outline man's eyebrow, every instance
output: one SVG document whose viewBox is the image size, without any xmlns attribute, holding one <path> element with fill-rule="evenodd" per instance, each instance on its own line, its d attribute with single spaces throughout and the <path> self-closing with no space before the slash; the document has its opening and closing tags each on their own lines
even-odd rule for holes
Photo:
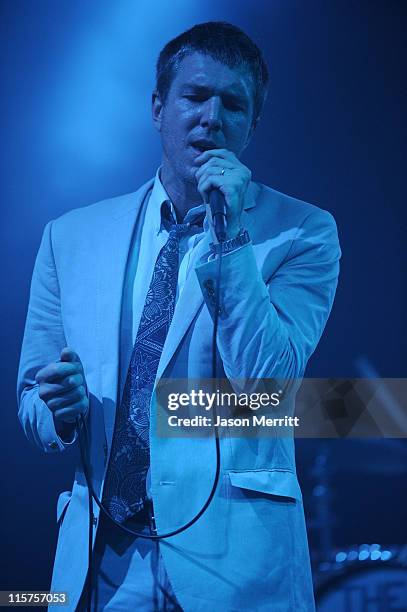
<svg viewBox="0 0 407 612">
<path fill-rule="evenodd" d="M 211 93 L 215 90 L 211 86 L 203 85 L 199 84 L 192 81 L 193 82 L 188 82 L 183 84 L 181 90 L 185 91 L 187 89 L 193 90 L 195 92 L 204 94 Z M 243 102 L 247 99 L 246 98 L 243 93 L 232 89 L 230 90 L 223 90 L 220 94 L 232 98 L 232 97 Z"/>
<path fill-rule="evenodd" d="M 182 88 L 183 90 L 187 89 L 191 89 L 197 92 L 202 93 L 210 93 L 213 91 L 213 87 L 206 85 L 199 84 L 192 81 L 191 82 L 187 82 L 183 84 Z"/>
</svg>

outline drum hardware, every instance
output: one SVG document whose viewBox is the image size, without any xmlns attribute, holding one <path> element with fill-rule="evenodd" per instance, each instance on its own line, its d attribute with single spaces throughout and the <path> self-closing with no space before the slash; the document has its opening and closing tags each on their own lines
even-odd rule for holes
<svg viewBox="0 0 407 612">
<path fill-rule="evenodd" d="M 328 561 L 321 563 L 315 577 L 315 595 L 318 612 L 407 612 L 407 547 L 389 546 L 382 546 L 378 544 L 362 544 L 346 549 L 337 549 Z"/>
</svg>

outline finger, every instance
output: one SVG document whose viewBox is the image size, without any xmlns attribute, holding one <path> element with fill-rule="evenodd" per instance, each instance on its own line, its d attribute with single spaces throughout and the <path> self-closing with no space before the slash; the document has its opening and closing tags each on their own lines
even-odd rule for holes
<svg viewBox="0 0 407 612">
<path fill-rule="evenodd" d="M 80 386 L 62 395 L 49 398 L 46 402 L 49 409 L 54 412 L 59 409 L 73 405 L 81 401 L 86 398 L 86 391 L 84 386 Z"/>
<path fill-rule="evenodd" d="M 226 159 L 238 161 L 234 153 L 226 149 L 213 149 L 205 151 L 195 158 L 199 163 L 206 163 L 204 162 L 213 157 L 220 158 L 226 160 Z"/>
<path fill-rule="evenodd" d="M 222 160 L 218 158 L 212 158 L 204 164 L 199 167 L 195 174 L 197 180 L 207 171 L 212 171 L 216 174 L 221 173 L 222 169 L 231 171 L 237 168 L 233 163 L 228 160 Z"/>
<path fill-rule="evenodd" d="M 204 169 L 197 178 L 198 182 L 205 181 L 211 177 L 219 177 L 226 184 L 230 183 L 231 176 L 233 179 L 233 183 L 238 177 L 237 170 L 233 168 L 226 168 L 219 166 L 209 166 Z M 224 171 L 222 174 L 222 169 Z"/>
<path fill-rule="evenodd" d="M 37 383 L 48 382 L 53 382 L 60 381 L 66 377 L 82 373 L 82 369 L 81 365 L 76 362 L 72 363 L 65 362 L 54 362 L 46 366 L 38 371 L 35 378 Z"/>
<path fill-rule="evenodd" d="M 208 193 L 213 189 L 219 189 L 223 192 L 226 197 L 224 176 L 219 175 L 209 175 L 200 180 L 198 184 L 198 190 L 202 197 L 204 202 L 207 203 L 208 201 Z"/>
<path fill-rule="evenodd" d="M 83 414 L 85 415 L 88 409 L 88 401 L 80 401 L 74 405 L 64 408 L 57 410 L 53 413 L 54 417 L 57 421 L 61 421 L 73 423 L 79 415 Z"/>
<path fill-rule="evenodd" d="M 66 387 L 63 383 L 40 383 L 38 394 L 42 400 L 46 403 L 51 399 L 55 397 L 59 397 L 65 395 L 70 391 L 80 386 L 84 386 L 82 377 L 80 377 L 81 381 L 79 384 L 71 385 Z"/>
<path fill-rule="evenodd" d="M 78 355 L 74 350 L 69 347 L 64 347 L 66 348 L 62 349 L 60 357 L 61 361 L 66 362 L 77 362 L 81 363 L 81 361 Z"/>
<path fill-rule="evenodd" d="M 39 395 L 42 400 L 46 402 L 50 399 L 58 396 L 65 395 L 70 391 L 80 386 L 86 388 L 84 380 L 81 374 L 76 375 L 67 377 L 56 383 L 52 383 L 44 382 L 40 383 L 39 390 Z"/>
<path fill-rule="evenodd" d="M 210 157 L 204 161 L 200 166 L 200 168 L 204 167 L 208 167 L 212 165 L 219 167 L 231 167 L 229 168 L 239 167 L 242 165 L 236 160 L 227 158 L 215 157 Z"/>
</svg>

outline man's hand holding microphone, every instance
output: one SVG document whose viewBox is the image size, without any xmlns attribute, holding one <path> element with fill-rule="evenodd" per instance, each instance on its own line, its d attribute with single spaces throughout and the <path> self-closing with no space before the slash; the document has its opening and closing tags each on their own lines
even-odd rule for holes
<svg viewBox="0 0 407 612">
<path fill-rule="evenodd" d="M 36 381 L 39 385 L 39 396 L 46 404 L 53 414 L 54 423 L 58 435 L 66 442 L 72 440 L 76 420 L 78 416 L 87 414 L 89 407 L 89 402 L 83 366 L 77 353 L 66 346 L 61 352 L 60 361 L 51 363 L 39 370 L 36 376 Z"/>
</svg>

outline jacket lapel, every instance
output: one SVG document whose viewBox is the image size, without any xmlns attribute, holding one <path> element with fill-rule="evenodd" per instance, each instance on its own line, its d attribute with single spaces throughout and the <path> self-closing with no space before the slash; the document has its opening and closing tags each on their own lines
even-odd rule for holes
<svg viewBox="0 0 407 612">
<path fill-rule="evenodd" d="M 100 247 L 98 255 L 98 280 L 97 325 L 98 345 L 100 349 L 99 361 L 105 426 L 108 445 L 110 445 L 113 433 L 116 403 L 118 398 L 118 385 L 120 378 L 120 328 L 123 288 L 128 256 L 130 250 L 132 237 L 142 205 L 149 191 L 153 181 L 150 181 L 137 192 L 124 197 L 122 201 L 112 201 L 112 208 L 116 208 L 117 212 L 107 218 L 100 237 Z"/>
</svg>

